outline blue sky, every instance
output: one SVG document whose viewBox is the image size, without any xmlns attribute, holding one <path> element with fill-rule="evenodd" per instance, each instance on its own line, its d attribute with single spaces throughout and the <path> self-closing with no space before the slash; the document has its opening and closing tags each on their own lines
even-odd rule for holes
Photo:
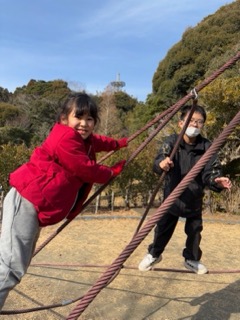
<svg viewBox="0 0 240 320">
<path fill-rule="evenodd" d="M 119 1 L 111 0 L 0 0 L 0 86 L 12 92 L 17 88 L 27 84 L 30 79 L 49 81 L 59 79 L 66 80 L 75 91 L 83 89 L 90 93 L 102 92 L 111 81 L 115 81 L 120 73 L 120 79 L 125 82 L 124 91 L 141 101 L 145 101 L 146 97 L 152 90 L 152 79 L 159 63 L 166 55 L 168 51 L 181 37 L 186 28 L 195 26 L 205 17 L 216 12 L 220 7 L 234 1 L 218 0 L 205 0 L 201 1 L 187 0 L 125 0 Z"/>
</svg>

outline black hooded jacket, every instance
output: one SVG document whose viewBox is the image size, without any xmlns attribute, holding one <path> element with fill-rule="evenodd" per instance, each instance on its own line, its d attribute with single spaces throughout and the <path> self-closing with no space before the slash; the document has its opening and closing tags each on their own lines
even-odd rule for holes
<svg viewBox="0 0 240 320">
<path fill-rule="evenodd" d="M 201 214 L 204 192 L 204 188 L 206 187 L 216 192 L 220 192 L 221 190 L 214 181 L 215 178 L 222 176 L 221 165 L 216 154 L 208 162 L 198 175 L 191 181 L 186 189 L 169 209 L 169 213 L 183 217 L 190 217 Z M 174 167 L 166 174 L 164 190 L 164 199 L 168 197 L 168 196 L 192 168 L 211 145 L 210 141 L 200 135 L 198 135 L 196 139 L 196 144 L 192 145 L 186 144 L 184 140 L 182 140 L 176 153 L 173 159 Z M 159 166 L 160 162 L 170 155 L 173 148 L 177 140 L 177 135 L 174 134 L 166 138 L 154 162 L 153 171 L 160 175 L 163 171 Z"/>
</svg>

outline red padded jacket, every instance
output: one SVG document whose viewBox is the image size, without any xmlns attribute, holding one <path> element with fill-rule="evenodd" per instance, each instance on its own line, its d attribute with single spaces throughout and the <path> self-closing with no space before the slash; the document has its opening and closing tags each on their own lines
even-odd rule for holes
<svg viewBox="0 0 240 320">
<path fill-rule="evenodd" d="M 105 184 L 110 178 L 112 173 L 110 168 L 96 163 L 96 152 L 115 150 L 119 148 L 118 142 L 112 138 L 93 134 L 89 136 L 86 140 L 83 140 L 79 133 L 70 127 L 60 124 L 55 124 L 46 140 L 38 147 L 33 152 L 29 161 L 21 166 L 10 174 L 10 185 L 16 188 L 19 193 L 33 204 L 37 210 L 40 227 L 55 224 L 65 218 L 72 219 L 81 211 L 82 205 L 86 199 L 94 182 L 95 183 Z"/>
</svg>

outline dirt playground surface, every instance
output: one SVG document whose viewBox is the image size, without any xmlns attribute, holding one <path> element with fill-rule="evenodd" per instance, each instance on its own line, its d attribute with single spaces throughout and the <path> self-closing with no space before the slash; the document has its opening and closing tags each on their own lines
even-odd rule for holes
<svg viewBox="0 0 240 320">
<path fill-rule="evenodd" d="M 197 275 L 186 271 L 183 265 L 182 251 L 185 242 L 184 221 L 179 221 L 175 232 L 164 253 L 162 262 L 156 266 L 156 270 L 148 272 L 140 272 L 137 268 L 138 264 L 145 254 L 148 244 L 152 241 L 153 229 L 125 262 L 124 267 L 115 279 L 99 293 L 78 318 L 86 320 L 234 320 L 240 320 L 240 216 L 220 215 L 204 215 L 204 224 L 203 237 L 201 245 L 203 252 L 202 260 L 211 273 L 204 275 Z M 95 282 L 112 262 L 116 259 L 130 241 L 138 225 L 141 216 L 140 212 L 131 210 L 95 215 L 85 213 L 70 224 L 33 258 L 32 263 L 22 281 L 10 294 L 3 310 L 19 310 L 59 304 L 64 301 L 75 300 L 86 294 Z M 68 305 L 35 312 L 0 316 L 0 320 L 44 320 L 67 319 L 70 314 L 80 302 L 80 300 Z M 60 225 L 43 228 L 37 247 L 52 234 Z"/>
</svg>

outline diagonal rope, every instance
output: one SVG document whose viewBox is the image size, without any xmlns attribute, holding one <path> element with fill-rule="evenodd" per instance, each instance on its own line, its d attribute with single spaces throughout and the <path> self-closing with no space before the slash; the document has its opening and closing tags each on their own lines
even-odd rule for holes
<svg viewBox="0 0 240 320">
<path fill-rule="evenodd" d="M 166 111 L 161 114 L 151 121 L 145 126 L 145 130 L 154 124 L 166 114 L 166 118 L 148 138 L 139 146 L 128 160 L 125 166 L 129 164 L 145 147 L 157 134 L 178 110 L 187 102 L 193 97 L 192 93 L 189 93 Z M 227 69 L 230 67 L 240 59 L 240 51 L 221 67 L 210 76 L 207 78 L 200 84 L 194 89 L 197 93 L 209 84 L 214 80 Z M 73 220 L 67 220 L 48 238 L 34 251 L 33 257 L 38 253 L 53 239 Z M 83 205 L 81 212 L 88 206 L 90 202 L 94 199 L 112 182 L 114 178 L 111 178 L 108 182 L 100 187 Z M 133 139 L 143 132 L 141 128 L 140 130 L 128 140 Z"/>
<path fill-rule="evenodd" d="M 224 130 L 222 132 L 214 141 L 210 147 L 190 171 L 183 179 L 157 210 L 153 216 L 147 221 L 143 227 L 130 242 L 112 264 L 100 277 L 84 296 L 81 300 L 68 316 L 66 319 L 69 320 L 74 320 L 78 318 L 103 288 L 107 285 L 109 281 L 116 272 L 121 268 L 123 264 L 131 254 L 149 233 L 157 222 L 165 213 L 174 202 L 175 202 L 176 198 L 180 196 L 187 186 L 196 176 L 203 168 L 205 165 L 211 158 L 220 148 L 227 138 L 233 131 L 236 126 L 240 123 L 240 111 L 237 114 Z"/>
</svg>

